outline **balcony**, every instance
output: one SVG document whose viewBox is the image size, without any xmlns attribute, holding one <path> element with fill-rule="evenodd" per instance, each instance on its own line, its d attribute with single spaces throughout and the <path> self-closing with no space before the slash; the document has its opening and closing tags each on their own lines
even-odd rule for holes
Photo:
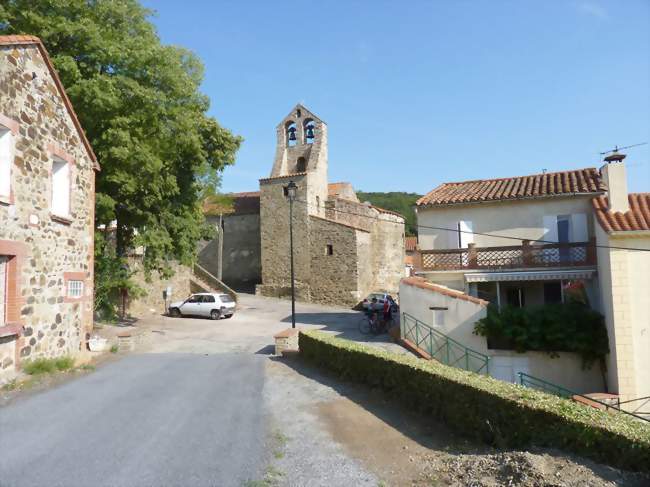
<svg viewBox="0 0 650 487">
<path fill-rule="evenodd" d="M 470 243 L 467 249 L 423 250 L 419 252 L 419 261 L 415 268 L 425 271 L 521 269 L 596 266 L 596 253 L 595 238 L 588 242 L 560 243 L 533 245 L 528 241 L 524 240 L 520 246 L 478 247 Z"/>
</svg>

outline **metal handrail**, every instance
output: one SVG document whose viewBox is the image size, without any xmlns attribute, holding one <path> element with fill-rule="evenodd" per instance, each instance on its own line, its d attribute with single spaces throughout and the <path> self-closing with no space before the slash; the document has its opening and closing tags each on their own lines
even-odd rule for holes
<svg viewBox="0 0 650 487">
<path fill-rule="evenodd" d="M 402 336 L 411 341 L 419 348 L 423 350 L 429 355 L 443 364 L 485 375 L 489 374 L 489 356 L 467 347 L 461 343 L 436 330 L 412 316 L 404 312 L 400 321 L 401 331 Z"/>
<path fill-rule="evenodd" d="M 645 413 L 633 413 L 620 408 L 620 402 L 618 407 L 591 397 L 575 392 L 563 387 L 522 372 L 518 372 L 519 379 L 521 386 L 527 386 L 541 390 L 568 399 L 574 399 L 579 397 L 591 402 L 604 406 L 605 410 L 613 410 L 633 417 L 640 420 L 650 422 L 650 419 L 640 415 Z"/>
</svg>

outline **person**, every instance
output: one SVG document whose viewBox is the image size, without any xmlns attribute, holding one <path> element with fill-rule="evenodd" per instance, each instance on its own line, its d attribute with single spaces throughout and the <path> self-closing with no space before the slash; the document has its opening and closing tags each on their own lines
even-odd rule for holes
<svg viewBox="0 0 650 487">
<path fill-rule="evenodd" d="M 371 324 L 374 324 L 376 319 L 376 308 L 377 300 L 374 296 L 371 301 L 368 305 L 367 313 L 368 319 Z"/>
<path fill-rule="evenodd" d="M 384 301 L 383 308 L 383 316 L 384 326 L 388 326 L 387 325 L 391 320 L 392 316 L 391 315 L 391 303 L 390 301 L 387 297 Z"/>
</svg>

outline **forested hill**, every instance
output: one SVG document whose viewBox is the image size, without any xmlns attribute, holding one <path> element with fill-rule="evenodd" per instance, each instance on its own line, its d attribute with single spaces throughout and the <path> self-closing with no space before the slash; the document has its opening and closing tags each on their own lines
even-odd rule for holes
<svg viewBox="0 0 650 487">
<path fill-rule="evenodd" d="M 418 194 L 402 192 L 364 192 L 358 191 L 357 196 L 362 203 L 368 201 L 373 205 L 402 214 L 406 219 L 406 235 L 417 235 L 417 226 L 415 213 L 413 207 L 417 199 L 422 196 Z"/>
</svg>

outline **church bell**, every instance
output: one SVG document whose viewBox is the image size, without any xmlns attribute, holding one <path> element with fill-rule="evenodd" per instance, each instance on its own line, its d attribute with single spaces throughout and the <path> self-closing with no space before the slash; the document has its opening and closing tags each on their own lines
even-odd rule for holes
<svg viewBox="0 0 650 487">
<path fill-rule="evenodd" d="M 309 139 L 313 139 L 314 137 L 314 127 L 310 125 L 308 126 L 307 127 L 306 138 Z"/>
</svg>

